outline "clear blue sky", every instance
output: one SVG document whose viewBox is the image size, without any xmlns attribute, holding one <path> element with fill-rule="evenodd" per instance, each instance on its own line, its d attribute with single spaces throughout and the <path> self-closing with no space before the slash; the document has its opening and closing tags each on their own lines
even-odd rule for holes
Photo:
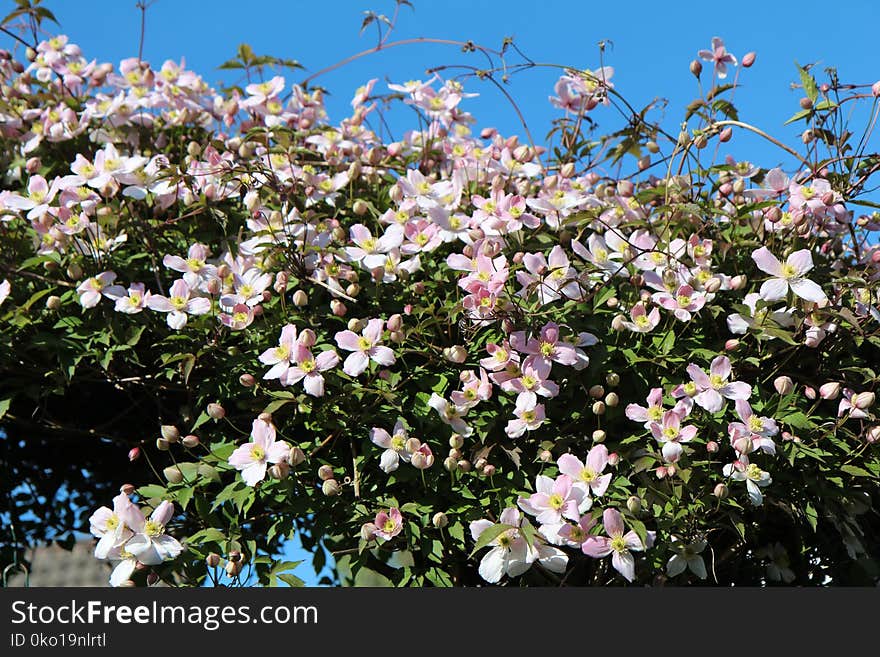
<svg viewBox="0 0 880 657">
<path fill-rule="evenodd" d="M 798 77 L 793 61 L 837 67 L 843 82 L 870 83 L 880 79 L 880 60 L 875 49 L 880 10 L 872 0 L 738 2 L 734 3 L 543 0 L 414 0 L 415 12 L 403 6 L 394 38 L 427 37 L 469 40 L 497 49 L 507 35 L 533 60 L 593 69 L 599 65 L 598 41 L 610 41 L 604 61 L 615 68 L 614 86 L 638 108 L 658 96 L 669 99 L 664 126 L 675 132 L 684 107 L 696 96 L 697 86 L 687 67 L 699 49 L 708 48 L 713 35 L 723 37 L 729 50 L 740 58 L 748 51 L 757 52 L 757 63 L 742 76 L 736 98 L 741 117 L 792 144 L 803 128 L 781 124 L 797 110 L 802 92 L 789 87 Z M 188 67 L 202 74 L 210 84 L 237 82 L 234 72 L 218 71 L 216 66 L 233 56 L 238 43 L 248 42 L 257 53 L 299 60 L 308 70 L 287 77 L 292 82 L 377 43 L 373 26 L 358 36 L 365 9 L 392 15 L 394 0 L 247 0 L 155 0 L 147 12 L 144 57 L 158 67 L 164 60 L 185 57 Z M 81 46 L 87 58 L 117 63 L 123 58 L 137 55 L 141 17 L 134 0 L 43 0 L 57 15 L 64 33 Z M 464 54 L 452 46 L 416 45 L 389 50 L 358 61 L 321 78 L 320 83 L 332 92 L 327 104 L 333 121 L 346 117 L 354 90 L 372 77 L 398 82 L 425 77 L 425 68 L 445 64 L 485 65 L 478 54 Z M 513 77 L 508 89 L 520 105 L 538 142 L 559 114 L 547 101 L 558 71 L 533 70 Z M 465 88 L 482 96 L 465 101 L 464 108 L 474 114 L 480 127 L 495 126 L 505 134 L 523 133 L 513 109 L 492 85 L 472 79 Z M 779 152 L 759 140 L 737 135 L 725 151 L 767 167 L 786 161 Z M 610 109 L 597 109 L 592 115 L 604 128 L 618 127 L 620 120 Z M 392 129 L 399 138 L 409 114 L 392 117 Z M 306 564 L 296 573 L 314 584 Z M 287 558 L 304 558 L 293 549 Z M 876 136 L 872 150 L 880 150 Z"/>
</svg>

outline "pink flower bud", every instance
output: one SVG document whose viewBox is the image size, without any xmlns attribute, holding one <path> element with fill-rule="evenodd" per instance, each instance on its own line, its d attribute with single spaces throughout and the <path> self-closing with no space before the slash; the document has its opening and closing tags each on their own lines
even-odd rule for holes
<svg viewBox="0 0 880 657">
<path fill-rule="evenodd" d="M 219 565 L 221 558 L 219 554 L 213 552 L 208 554 L 206 558 L 206 562 L 207 566 L 211 568 L 215 568 Z"/>
<path fill-rule="evenodd" d="M 878 81 L 873 84 L 871 88 L 872 92 L 873 97 L 880 97 L 880 81 Z"/>
<path fill-rule="evenodd" d="M 816 399 L 817 393 L 815 389 L 811 386 L 806 386 L 804 389 L 804 394 L 807 399 L 814 400 Z"/>
<path fill-rule="evenodd" d="M 315 345 L 317 340 L 316 335 L 314 331 L 306 327 L 298 336 L 297 341 L 300 345 L 304 347 L 309 348 Z"/>
<path fill-rule="evenodd" d="M 484 476 L 491 477 L 496 473 L 496 467 L 492 464 L 485 464 L 482 469 L 482 473 Z"/>
<path fill-rule="evenodd" d="M 298 290 L 293 293 L 292 298 L 294 305 L 298 307 L 302 307 L 308 304 L 308 297 L 305 291 L 301 290 Z"/>
<path fill-rule="evenodd" d="M 744 275 L 740 274 L 731 278 L 730 282 L 730 286 L 731 290 L 740 290 L 746 286 L 748 278 Z"/>
<path fill-rule="evenodd" d="M 190 434 L 184 437 L 183 437 L 181 441 L 184 446 L 189 449 L 192 449 L 198 446 L 201 440 L 195 434 Z"/>
<path fill-rule="evenodd" d="M 322 492 L 324 495 L 329 497 L 338 495 L 341 489 L 339 483 L 334 479 L 328 479 L 323 482 L 322 487 Z"/>
<path fill-rule="evenodd" d="M 829 400 L 833 400 L 839 397 L 841 390 L 841 384 L 838 382 L 828 382 L 819 387 L 819 395 L 822 399 Z"/>
<path fill-rule="evenodd" d="M 280 462 L 271 466 L 268 471 L 269 474 L 272 478 L 280 480 L 285 479 L 289 474 L 290 469 L 290 465 L 285 461 L 280 461 Z"/>
<path fill-rule="evenodd" d="M 748 68 L 752 66 L 756 59 L 756 54 L 754 51 L 750 51 L 743 56 L 741 63 L 744 68 Z"/>
<path fill-rule="evenodd" d="M 343 317 L 347 312 L 347 308 L 344 303 L 337 299 L 333 299 L 330 303 L 331 310 L 334 315 L 339 317 Z"/>
<path fill-rule="evenodd" d="M 620 460 L 620 455 L 616 452 L 610 452 L 607 458 L 609 465 L 613 467 L 617 466 Z"/>
<path fill-rule="evenodd" d="M 300 464 L 305 461 L 306 457 L 303 451 L 300 447 L 296 446 L 289 450 L 287 460 L 290 465 L 294 467 Z"/>
<path fill-rule="evenodd" d="M 443 349 L 443 355 L 445 359 L 451 362 L 461 364 L 467 359 L 467 350 L 462 345 L 454 345 L 456 346 L 448 347 Z"/>
<path fill-rule="evenodd" d="M 793 382 L 791 378 L 787 376 L 780 376 L 775 379 L 773 384 L 778 394 L 782 395 L 786 395 L 790 393 L 793 389 Z"/>
<path fill-rule="evenodd" d="M 135 486 L 129 483 L 125 483 L 119 488 L 120 492 L 126 495 L 130 495 L 134 493 L 136 489 Z"/>
<path fill-rule="evenodd" d="M 734 338 L 733 339 L 729 339 L 725 342 L 724 349 L 727 351 L 732 351 L 738 348 L 740 341 Z"/>
<path fill-rule="evenodd" d="M 225 409 L 221 404 L 217 403 L 209 403 L 207 407 L 207 411 L 208 416 L 215 420 L 219 420 L 225 418 Z"/>
<path fill-rule="evenodd" d="M 659 466 L 655 472 L 655 476 L 659 479 L 664 479 L 666 476 L 666 470 L 665 466 Z"/>
<path fill-rule="evenodd" d="M 255 378 L 250 374 L 242 374 L 239 378 L 240 384 L 245 387 L 253 387 L 255 384 Z"/>
<path fill-rule="evenodd" d="M 721 280 L 716 277 L 712 277 L 705 283 L 704 288 L 707 293 L 717 293 L 721 286 Z"/>
<path fill-rule="evenodd" d="M 318 476 L 321 480 L 326 481 L 332 479 L 334 476 L 333 468 L 329 465 L 326 464 L 319 467 L 318 472 Z"/>
<path fill-rule="evenodd" d="M 141 455 L 141 451 L 140 447 L 135 447 L 128 451 L 128 457 L 130 462 L 136 461 Z"/>
<path fill-rule="evenodd" d="M 880 425 L 876 425 L 869 428 L 866 432 L 866 441 L 873 444 L 880 441 Z"/>
<path fill-rule="evenodd" d="M 713 454 L 717 453 L 719 450 L 719 444 L 715 441 L 708 441 L 706 445 L 706 449 L 708 453 Z"/>
<path fill-rule="evenodd" d="M 719 134 L 719 142 L 728 142 L 732 137 L 732 128 L 728 126 L 722 130 Z"/>
<path fill-rule="evenodd" d="M 733 446 L 735 450 L 741 454 L 746 454 L 750 453 L 753 449 L 753 444 L 750 436 L 741 436 L 734 441 Z"/>
<path fill-rule="evenodd" d="M 179 431 L 176 426 L 172 425 L 162 425 L 161 430 L 161 434 L 164 439 L 170 443 L 176 443 L 180 439 L 180 435 Z"/>
<path fill-rule="evenodd" d="M 216 278 L 212 278 L 206 282 L 206 290 L 210 295 L 215 296 L 219 294 L 221 290 L 221 281 Z"/>
<path fill-rule="evenodd" d="M 389 331 L 397 331 L 401 330 L 403 322 L 402 321 L 402 316 L 399 314 L 395 314 L 388 318 L 386 325 Z"/>
<path fill-rule="evenodd" d="M 690 71 L 694 76 L 699 78 L 701 74 L 702 70 L 702 65 L 700 61 L 695 59 L 689 64 Z"/>
<path fill-rule="evenodd" d="M 42 163 L 39 157 L 30 157 L 26 162 L 25 168 L 27 172 L 32 175 L 37 173 L 41 167 Z"/>
<path fill-rule="evenodd" d="M 874 404 L 875 398 L 875 393 L 866 391 L 853 396 L 851 401 L 854 407 L 860 410 L 866 410 Z"/>
<path fill-rule="evenodd" d="M 718 483 L 715 487 L 713 491 L 713 495 L 720 499 L 724 499 L 728 496 L 729 492 L 727 485 L 723 483 Z"/>
</svg>

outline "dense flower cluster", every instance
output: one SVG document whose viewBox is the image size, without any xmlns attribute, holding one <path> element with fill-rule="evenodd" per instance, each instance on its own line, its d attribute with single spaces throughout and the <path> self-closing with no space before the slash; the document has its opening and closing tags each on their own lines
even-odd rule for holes
<svg viewBox="0 0 880 657">
<path fill-rule="evenodd" d="M 46 330 L 82 350 L 66 377 L 87 368 L 121 387 L 132 381 L 180 386 L 156 404 L 161 434 L 153 451 L 145 425 L 132 458 L 180 450 L 160 481 L 137 489 L 149 517 L 123 492 L 91 517 L 97 557 L 118 562 L 110 583 L 126 583 L 147 567 L 195 583 L 227 553 L 227 575 L 238 578 L 246 558 L 264 581 L 276 581 L 271 555 L 279 540 L 307 524 L 346 553 L 352 573 L 373 571 L 396 584 L 466 584 L 529 577 L 537 582 L 592 583 L 736 579 L 735 559 L 770 560 L 750 581 L 793 581 L 790 559 L 825 567 L 807 535 L 821 521 L 852 561 L 877 556 L 864 510 L 878 501 L 874 361 L 880 342 L 878 216 L 856 216 L 853 201 L 863 188 L 848 186 L 832 164 L 803 161 L 792 175 L 730 158 L 693 174 L 611 177 L 607 168 L 532 144 L 487 129 L 475 134 L 461 83 L 439 77 L 387 87 L 423 117 L 425 126 L 387 144 L 370 127 L 381 92 L 375 79 L 356 92 L 350 117 L 331 125 L 320 93 L 275 76 L 221 92 L 171 60 L 157 69 L 134 57 L 115 66 L 88 61 L 64 35 L 41 42 L 23 68 L 6 52 L 0 59 L 0 129 L 17 159 L 0 192 L 0 240 L 17 254 L 0 286 L 2 331 L 29 331 L 28 307 L 46 295 Z M 565 114 L 558 127 L 567 128 L 617 95 L 608 66 L 592 71 L 564 69 L 549 100 Z M 701 128 L 664 144 L 669 161 L 684 162 L 721 132 L 724 116 L 701 114 Z M 713 64 L 713 85 L 739 63 L 718 38 L 699 57 Z M 625 136 L 656 154 L 660 126 Z M 187 548 L 165 532 L 176 511 L 175 527 Z M 87 326 L 104 342 L 84 343 Z"/>
</svg>

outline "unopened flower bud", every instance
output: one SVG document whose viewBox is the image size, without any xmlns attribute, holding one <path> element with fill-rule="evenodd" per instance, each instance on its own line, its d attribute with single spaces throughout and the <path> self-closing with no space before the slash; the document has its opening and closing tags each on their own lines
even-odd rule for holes
<svg viewBox="0 0 880 657">
<path fill-rule="evenodd" d="M 866 391 L 853 396 L 851 400 L 853 406 L 860 410 L 866 410 L 874 404 L 875 398 L 875 393 Z"/>
<path fill-rule="evenodd" d="M 312 329 L 307 328 L 302 330 L 297 339 L 297 343 L 303 347 L 310 348 L 314 346 L 317 341 L 317 337 L 315 333 Z"/>
<path fill-rule="evenodd" d="M 636 514 L 640 513 L 642 509 L 642 504 L 641 499 L 637 496 L 633 495 L 628 498 L 626 504 L 627 508 L 631 513 Z"/>
<path fill-rule="evenodd" d="M 270 476 L 275 479 L 283 480 L 289 475 L 290 465 L 285 461 L 280 461 L 280 462 L 271 466 L 268 471 Z"/>
<path fill-rule="evenodd" d="M 613 296 L 608 299 L 605 301 L 607 307 L 613 309 L 618 307 L 619 305 L 619 300 L 617 297 Z"/>
<path fill-rule="evenodd" d="M 401 314 L 392 314 L 388 319 L 386 323 L 387 329 L 390 331 L 400 331 L 402 328 L 403 322 Z"/>
<path fill-rule="evenodd" d="M 724 499 L 728 496 L 729 492 L 727 485 L 723 483 L 718 483 L 715 487 L 713 491 L 713 495 L 720 499 Z"/>
<path fill-rule="evenodd" d="M 61 306 L 61 298 L 55 295 L 52 295 L 47 298 L 45 305 L 47 309 L 54 311 L 58 310 Z"/>
<path fill-rule="evenodd" d="M 442 512 L 436 512 L 432 518 L 432 523 L 434 527 L 439 528 L 443 528 L 447 526 L 449 522 L 446 514 Z"/>
<path fill-rule="evenodd" d="M 729 125 L 721 131 L 718 138 L 720 142 L 726 142 L 730 140 L 732 136 L 732 129 Z"/>
<path fill-rule="evenodd" d="M 611 372 L 606 375 L 606 384 L 611 387 L 615 387 L 619 385 L 620 379 L 619 373 Z"/>
<path fill-rule="evenodd" d="M 487 464 L 483 466 L 481 471 L 484 476 L 489 477 L 493 477 L 496 472 L 496 466 L 492 464 Z"/>
<path fill-rule="evenodd" d="M 255 384 L 255 378 L 250 374 L 242 374 L 239 378 L 240 384 L 245 387 L 253 387 Z"/>
<path fill-rule="evenodd" d="M 217 403 L 209 403 L 207 407 L 207 412 L 208 416 L 215 420 L 219 420 L 224 418 L 226 413 L 224 408 L 221 404 Z"/>
<path fill-rule="evenodd" d="M 449 452 L 448 456 L 458 460 L 462 458 L 463 454 L 461 450 L 457 448 L 451 448 Z"/>
<path fill-rule="evenodd" d="M 597 415 L 603 415 L 606 410 L 606 406 L 604 402 L 600 401 L 597 401 L 592 404 L 592 412 Z"/>
<path fill-rule="evenodd" d="M 191 449 L 196 448 L 200 443 L 200 439 L 195 434 L 190 434 L 182 438 L 181 442 L 186 448 Z"/>
<path fill-rule="evenodd" d="M 749 454 L 753 449 L 753 443 L 749 435 L 738 437 L 733 443 L 733 446 L 736 451 L 741 454 Z"/>
<path fill-rule="evenodd" d="M 341 489 L 339 483 L 334 479 L 328 479 L 323 482 L 322 487 L 322 492 L 324 495 L 329 497 L 338 495 Z"/>
<path fill-rule="evenodd" d="M 130 449 L 128 453 L 128 458 L 130 462 L 136 461 L 141 455 L 141 451 L 140 447 L 135 447 Z"/>
<path fill-rule="evenodd" d="M 207 555 L 206 559 L 206 563 L 208 567 L 212 568 L 216 568 L 220 563 L 221 558 L 219 554 L 211 552 Z"/>
<path fill-rule="evenodd" d="M 607 407 L 616 407 L 619 403 L 619 395 L 615 392 L 609 392 L 605 397 L 604 401 Z"/>
<path fill-rule="evenodd" d="M 721 280 L 716 277 L 712 277 L 707 280 L 704 286 L 705 291 L 708 293 L 716 293 L 720 289 L 721 285 Z"/>
<path fill-rule="evenodd" d="M 612 467 L 616 467 L 620 460 L 620 455 L 616 452 L 611 452 L 608 455 L 607 463 Z"/>
<path fill-rule="evenodd" d="M 612 330 L 620 331 L 625 328 L 625 323 L 628 319 L 622 314 L 618 314 L 612 319 L 611 326 Z"/>
<path fill-rule="evenodd" d="M 695 77 L 699 78 L 701 74 L 702 70 L 702 65 L 700 61 L 696 59 L 691 61 L 689 67 L 690 71 Z"/>
<path fill-rule="evenodd" d="M 601 399 L 605 393 L 603 386 L 597 384 L 590 387 L 589 391 L 589 395 L 595 399 Z"/>
<path fill-rule="evenodd" d="M 162 425 L 161 430 L 161 434 L 164 439 L 170 443 L 176 443 L 180 439 L 180 435 L 179 431 L 176 426 L 172 425 Z"/>
<path fill-rule="evenodd" d="M 751 67 L 754 63 L 756 58 L 756 54 L 753 50 L 744 55 L 741 61 L 741 65 L 745 68 Z"/>
<path fill-rule="evenodd" d="M 706 443 L 706 449 L 708 453 L 713 454 L 717 453 L 719 450 L 719 444 L 715 441 L 711 440 Z"/>
<path fill-rule="evenodd" d="M 592 438 L 593 442 L 597 443 L 601 443 L 605 441 L 606 437 L 606 431 L 599 429 L 593 431 Z"/>
<path fill-rule="evenodd" d="M 457 468 L 461 471 L 465 473 L 470 472 L 472 466 L 471 462 L 465 459 L 462 459 L 457 462 Z"/>
<path fill-rule="evenodd" d="M 226 573 L 230 578 L 234 578 L 241 572 L 242 566 L 242 562 L 234 562 L 230 560 L 226 562 L 225 569 Z"/>
<path fill-rule="evenodd" d="M 731 290 L 739 290 L 744 289 L 746 285 L 748 280 L 746 276 L 742 274 L 735 276 L 731 278 L 730 282 L 730 286 Z"/>
<path fill-rule="evenodd" d="M 130 495 L 134 493 L 136 489 L 135 486 L 129 483 L 125 483 L 119 488 L 120 492 L 126 495 Z"/>
<path fill-rule="evenodd" d="M 347 308 L 345 304 L 341 301 L 337 299 L 333 299 L 330 303 L 330 307 L 333 314 L 338 317 L 343 317 L 347 312 Z"/>
<path fill-rule="evenodd" d="M 183 481 L 183 474 L 179 467 L 175 465 L 166 467 L 163 471 L 163 475 L 168 482 L 172 484 L 176 484 Z"/>
<path fill-rule="evenodd" d="M 334 476 L 334 472 L 332 466 L 326 464 L 321 466 L 320 466 L 317 473 L 319 478 L 324 481 L 331 480 Z"/>
<path fill-rule="evenodd" d="M 782 395 L 786 395 L 790 393 L 793 389 L 794 384 L 791 378 L 787 376 L 778 376 L 774 381 L 773 385 L 778 394 Z"/>
<path fill-rule="evenodd" d="M 815 400 L 817 396 L 816 389 L 811 386 L 806 386 L 804 389 L 804 394 L 807 399 L 811 400 Z"/>
<path fill-rule="evenodd" d="M 661 466 L 656 469 L 655 474 L 656 478 L 659 479 L 664 479 L 666 476 L 666 470 L 665 466 Z"/>
<path fill-rule="evenodd" d="M 352 211 L 355 215 L 362 216 L 367 213 L 369 208 L 366 202 L 361 199 L 357 199 L 352 206 Z"/>
<path fill-rule="evenodd" d="M 869 427 L 866 432 L 866 440 L 870 443 L 875 443 L 880 441 L 880 425 L 874 425 L 876 426 Z"/>
<path fill-rule="evenodd" d="M 552 458 L 552 453 L 548 450 L 544 449 L 539 453 L 538 457 L 540 461 L 545 462 L 549 462 Z"/>
<path fill-rule="evenodd" d="M 293 446 L 289 451 L 287 460 L 290 465 L 294 467 L 300 464 L 305 461 L 306 457 L 302 449 L 297 446 Z"/>
<path fill-rule="evenodd" d="M 308 296 L 306 292 L 302 290 L 298 290 L 293 293 L 292 297 L 292 301 L 294 305 L 298 307 L 302 307 L 308 304 Z"/>
<path fill-rule="evenodd" d="M 733 338 L 729 339 L 725 342 L 724 349 L 727 351 L 732 351 L 738 348 L 740 343 L 739 339 Z"/>
<path fill-rule="evenodd" d="M 450 456 L 444 459 L 443 466 L 447 471 L 452 472 L 456 470 L 458 466 L 458 460 L 454 457 Z"/>
<path fill-rule="evenodd" d="M 820 386 L 819 391 L 819 396 L 825 400 L 834 400 L 840 395 L 841 389 L 841 384 L 838 382 L 828 382 Z"/>
<path fill-rule="evenodd" d="M 467 350 L 462 345 L 456 345 L 443 349 L 443 355 L 446 360 L 455 363 L 463 363 L 467 358 Z"/>
<path fill-rule="evenodd" d="M 157 449 L 161 451 L 165 451 L 169 450 L 170 446 L 169 442 L 163 438 L 158 438 L 156 441 L 156 445 Z"/>
<path fill-rule="evenodd" d="M 258 419 L 268 424 L 271 424 L 273 420 L 272 414 L 264 411 L 258 415 Z"/>
</svg>

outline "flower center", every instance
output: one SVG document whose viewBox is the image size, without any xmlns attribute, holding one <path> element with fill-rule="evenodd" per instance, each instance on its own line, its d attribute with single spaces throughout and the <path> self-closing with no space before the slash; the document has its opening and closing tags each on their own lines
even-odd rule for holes
<svg viewBox="0 0 880 657">
<path fill-rule="evenodd" d="M 553 354 L 555 349 L 555 345 L 551 343 L 545 341 L 540 344 L 540 351 L 543 356 L 548 357 Z"/>
<path fill-rule="evenodd" d="M 696 395 L 697 391 L 696 384 L 692 381 L 684 384 L 683 389 L 687 396 L 692 397 Z"/>
<path fill-rule="evenodd" d="M 711 374 L 709 377 L 710 384 L 714 389 L 718 389 L 724 386 L 725 383 L 723 378 L 717 374 Z"/>
<path fill-rule="evenodd" d="M 536 414 L 533 410 L 529 410 L 522 413 L 522 419 L 527 423 L 533 422 L 536 418 Z"/>
<path fill-rule="evenodd" d="M 692 301 L 691 297 L 687 295 L 679 295 L 677 298 L 678 305 L 682 307 L 686 307 L 690 305 Z"/>
<path fill-rule="evenodd" d="M 265 450 L 261 447 L 255 444 L 251 449 L 251 455 L 253 460 L 257 461 L 261 461 L 265 459 L 266 455 Z"/>
<path fill-rule="evenodd" d="M 675 427 L 665 427 L 662 432 L 663 436 L 668 440 L 673 440 L 679 435 L 679 430 Z"/>
<path fill-rule="evenodd" d="M 366 338 L 362 336 L 358 338 L 358 342 L 357 342 L 359 350 L 364 351 L 368 350 L 372 347 L 372 343 Z"/>
<path fill-rule="evenodd" d="M 658 406 L 650 406 L 647 411 L 647 415 L 649 419 L 654 421 L 658 421 L 662 419 L 663 412 L 662 407 Z"/>
<path fill-rule="evenodd" d="M 106 521 L 106 527 L 107 531 L 112 531 L 116 529 L 120 524 L 120 520 L 117 514 L 113 513 Z"/>
<path fill-rule="evenodd" d="M 759 433 L 763 431 L 765 427 L 763 419 L 759 417 L 755 416 L 750 416 L 748 424 L 749 428 L 752 432 Z"/>
<path fill-rule="evenodd" d="M 614 551 L 618 553 L 622 553 L 627 551 L 627 547 L 625 539 L 621 536 L 614 536 L 611 541 L 611 547 Z"/>
<path fill-rule="evenodd" d="M 288 347 L 284 346 L 279 346 L 274 349 L 274 354 L 279 360 L 283 361 L 288 359 L 290 354 Z"/>
<path fill-rule="evenodd" d="M 144 528 L 144 533 L 148 536 L 153 537 L 158 536 L 164 533 L 164 526 L 160 523 L 156 522 L 152 520 L 146 520 Z"/>
<path fill-rule="evenodd" d="M 793 265 L 787 263 L 783 263 L 781 269 L 781 277 L 785 279 L 791 279 L 796 277 L 797 271 Z"/>
<path fill-rule="evenodd" d="M 389 518 L 384 522 L 383 527 L 384 532 L 389 533 L 393 532 L 396 526 L 394 520 Z"/>
<path fill-rule="evenodd" d="M 316 363 L 314 359 L 308 359 L 304 361 L 299 365 L 301 370 L 307 373 L 313 372 L 316 368 Z"/>
<path fill-rule="evenodd" d="M 591 483 L 595 481 L 598 476 L 596 472 L 592 469 L 586 466 L 580 473 L 579 477 L 581 481 L 587 483 Z"/>
<path fill-rule="evenodd" d="M 406 440 L 404 436 L 397 434 L 392 437 L 391 442 L 391 447 L 394 451 L 399 452 L 404 450 L 406 442 Z"/>
<path fill-rule="evenodd" d="M 185 308 L 187 301 L 185 298 L 178 296 L 172 296 L 169 300 L 170 304 L 177 310 L 181 310 Z"/>
<path fill-rule="evenodd" d="M 763 472 L 758 465 L 754 464 L 750 464 L 746 471 L 746 475 L 749 479 L 754 480 L 760 480 L 763 474 Z"/>
<path fill-rule="evenodd" d="M 558 510 L 564 506 L 565 502 L 563 497 L 558 493 L 553 493 L 548 499 L 548 505 L 551 509 Z"/>
</svg>

